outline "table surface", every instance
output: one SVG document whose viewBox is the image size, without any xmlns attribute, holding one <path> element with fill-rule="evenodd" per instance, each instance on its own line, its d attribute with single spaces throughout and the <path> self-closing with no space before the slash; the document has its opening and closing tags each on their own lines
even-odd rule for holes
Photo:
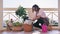
<svg viewBox="0 0 60 34">
<path fill-rule="evenodd" d="M 0 32 L 0 34 L 60 34 L 60 31 L 58 30 L 54 30 L 46 32 L 41 32 L 43 31 L 34 30 L 36 31 L 28 32 L 23 32 L 25 31 L 17 32 L 11 32 L 13 31 L 7 32 L 9 31 Z"/>
</svg>

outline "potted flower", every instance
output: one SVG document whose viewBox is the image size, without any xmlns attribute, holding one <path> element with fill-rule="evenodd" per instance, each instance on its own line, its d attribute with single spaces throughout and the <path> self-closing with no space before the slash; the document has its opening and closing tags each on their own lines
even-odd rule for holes
<svg viewBox="0 0 60 34">
<path fill-rule="evenodd" d="M 12 30 L 15 31 L 22 31 L 23 27 L 22 29 L 22 23 L 16 22 L 14 22 L 13 25 Z"/>
</svg>

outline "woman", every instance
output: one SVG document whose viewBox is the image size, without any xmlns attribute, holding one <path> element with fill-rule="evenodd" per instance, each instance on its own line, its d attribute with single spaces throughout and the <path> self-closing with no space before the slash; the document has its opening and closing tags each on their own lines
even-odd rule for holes
<svg viewBox="0 0 60 34">
<path fill-rule="evenodd" d="M 37 22 L 33 24 L 34 27 L 41 28 L 42 29 L 41 25 L 43 25 L 45 22 L 47 26 L 49 23 L 45 14 L 41 8 L 40 9 L 38 5 L 35 4 L 35 5 L 33 5 L 33 7 L 32 7 L 32 13 L 34 14 L 32 15 L 33 17 L 28 19 L 29 19 L 33 20 L 34 21 L 37 20 Z M 40 24 L 42 24 L 40 25 Z"/>
</svg>

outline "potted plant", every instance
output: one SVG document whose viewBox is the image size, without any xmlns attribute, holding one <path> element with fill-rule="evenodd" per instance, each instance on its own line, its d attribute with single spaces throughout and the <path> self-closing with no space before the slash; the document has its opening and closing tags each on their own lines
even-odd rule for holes
<svg viewBox="0 0 60 34">
<path fill-rule="evenodd" d="M 7 20 L 5 21 L 7 26 L 7 30 L 10 30 L 8 24 L 9 20 Z"/>
<path fill-rule="evenodd" d="M 7 26 L 7 30 L 12 30 L 13 23 L 11 21 L 7 20 L 5 21 Z"/>
<path fill-rule="evenodd" d="M 16 13 L 16 15 L 19 17 L 19 20 L 21 18 L 23 19 L 24 24 L 23 24 L 24 31 L 32 31 L 32 24 L 30 24 L 30 23 L 33 23 L 30 20 L 26 20 L 29 21 L 29 22 L 24 22 L 24 19 L 26 21 L 25 19 L 28 19 L 27 16 L 26 16 L 27 14 L 26 14 L 25 8 L 21 7 L 20 5 L 19 7 L 15 13 Z M 27 23 L 29 23 L 28 25 Z M 29 22 L 31 22 L 29 23 Z"/>
<path fill-rule="evenodd" d="M 17 21 L 18 22 L 14 22 L 13 25 L 12 30 L 15 31 L 20 31 L 24 28 L 22 28 L 22 23 L 20 23 Z"/>
<path fill-rule="evenodd" d="M 20 18 L 18 19 L 22 18 L 23 20 L 23 21 L 21 20 L 23 23 L 24 21 L 25 19 L 27 14 L 26 13 L 25 8 L 24 8 L 21 6 L 19 6 L 15 13 L 16 13 L 16 15 Z"/>
<path fill-rule="evenodd" d="M 25 32 L 31 32 L 33 28 L 33 25 L 31 20 L 25 20 L 23 27 Z"/>
</svg>

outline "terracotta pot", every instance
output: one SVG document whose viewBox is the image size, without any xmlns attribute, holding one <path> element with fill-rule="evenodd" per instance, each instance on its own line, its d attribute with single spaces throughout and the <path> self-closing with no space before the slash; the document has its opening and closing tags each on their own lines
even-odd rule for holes
<svg viewBox="0 0 60 34">
<path fill-rule="evenodd" d="M 16 26 L 12 27 L 12 30 L 15 31 L 22 31 L 23 27 L 22 29 L 22 26 Z"/>
<path fill-rule="evenodd" d="M 32 31 L 32 23 L 31 25 L 27 24 L 24 24 L 23 27 L 25 32 L 28 32 Z"/>
<path fill-rule="evenodd" d="M 50 24 L 48 27 L 48 30 L 52 30 L 52 26 Z"/>
</svg>

